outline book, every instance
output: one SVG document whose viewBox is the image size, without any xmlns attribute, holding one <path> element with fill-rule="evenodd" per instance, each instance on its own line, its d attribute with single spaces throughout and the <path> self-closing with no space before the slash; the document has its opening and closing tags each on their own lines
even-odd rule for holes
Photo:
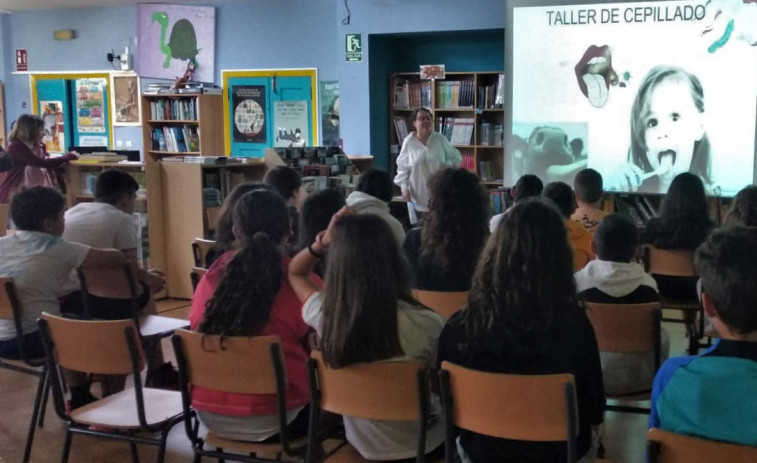
<svg viewBox="0 0 757 463">
<path fill-rule="evenodd" d="M 118 162 L 127 160 L 127 156 L 123 155 L 119 155 L 115 153 L 103 152 L 97 152 L 89 154 L 83 154 L 79 156 L 77 160 L 81 162 L 99 163 L 108 162 Z"/>
<path fill-rule="evenodd" d="M 494 180 L 494 176 L 492 167 L 492 163 L 489 161 L 481 161 L 477 164 L 479 164 L 479 176 L 482 181 L 490 181 Z"/>
</svg>

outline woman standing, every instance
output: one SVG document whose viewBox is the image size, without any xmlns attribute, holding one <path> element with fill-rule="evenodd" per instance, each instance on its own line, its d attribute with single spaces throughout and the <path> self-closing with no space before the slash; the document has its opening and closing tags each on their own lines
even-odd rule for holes
<svg viewBox="0 0 757 463">
<path fill-rule="evenodd" d="M 42 141 L 44 134 L 44 122 L 40 116 L 25 114 L 20 116 L 9 135 L 10 143 L 8 147 L 8 152 L 13 162 L 13 166 L 8 172 L 0 187 L 0 203 L 8 203 L 15 192 L 22 186 L 30 187 L 39 185 L 48 186 L 54 186 L 57 175 L 63 172 L 54 172 L 68 161 L 78 159 L 75 154 L 70 153 L 60 157 L 50 158 Z"/>
<path fill-rule="evenodd" d="M 397 173 L 394 180 L 395 184 L 401 187 L 403 198 L 410 203 L 407 209 L 422 213 L 428 211 L 429 196 L 427 182 L 433 173 L 445 166 L 459 167 L 462 160 L 460 152 L 452 146 L 444 135 L 434 131 L 433 118 L 429 110 L 424 108 L 418 108 L 413 112 L 412 121 L 415 130 L 404 139 L 399 157 L 397 159 Z M 416 223 L 412 216 L 411 211 L 411 223 Z"/>
</svg>

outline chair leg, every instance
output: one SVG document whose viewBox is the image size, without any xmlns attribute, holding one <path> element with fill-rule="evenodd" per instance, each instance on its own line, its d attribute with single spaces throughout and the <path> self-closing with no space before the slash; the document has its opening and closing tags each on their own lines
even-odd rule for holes
<svg viewBox="0 0 757 463">
<path fill-rule="evenodd" d="M 38 421 L 38 425 L 41 429 L 44 424 L 44 420 L 46 412 L 46 409 L 51 390 L 50 377 L 45 368 L 42 373 L 45 379 L 44 383 L 44 389 L 42 397 L 42 402 Z"/>
<path fill-rule="evenodd" d="M 202 457 L 203 456 L 198 453 L 195 453 L 193 463 L 201 463 Z"/>
<path fill-rule="evenodd" d="M 67 428 L 66 433 L 63 450 L 62 451 L 61 463 L 67 463 L 68 461 L 72 440 L 72 433 L 70 429 L 71 428 Z"/>
<path fill-rule="evenodd" d="M 157 458 L 155 463 L 163 463 L 165 455 L 166 442 L 170 428 L 165 430 L 161 433 L 161 439 L 159 445 Z"/>
<path fill-rule="evenodd" d="M 129 442 L 132 460 L 132 463 L 139 463 L 139 459 L 136 442 Z"/>
<path fill-rule="evenodd" d="M 27 439 L 24 453 L 23 462 L 25 463 L 29 462 L 32 447 L 38 418 L 40 411 L 43 391 L 46 391 L 47 375 L 44 369 L 39 378 L 37 389 L 34 402 L 32 415 L 27 436 Z"/>
</svg>

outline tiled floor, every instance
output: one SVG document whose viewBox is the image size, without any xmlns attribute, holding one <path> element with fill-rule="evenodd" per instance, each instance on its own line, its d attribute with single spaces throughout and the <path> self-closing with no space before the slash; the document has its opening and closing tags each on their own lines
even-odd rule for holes
<svg viewBox="0 0 757 463">
<path fill-rule="evenodd" d="M 21 461 L 30 417 L 30 410 L 36 387 L 36 378 L 0 368 L 0 449 L 0 463 L 15 463 Z M 647 421 L 647 415 L 606 412 L 603 430 L 603 438 L 609 460 L 618 463 L 643 462 Z M 129 448 L 125 442 L 76 435 L 73 441 L 70 462 L 100 462 L 117 463 L 130 461 Z M 46 416 L 44 427 L 37 430 L 31 461 L 35 463 L 58 462 L 65 432 L 63 424 L 55 415 L 50 403 Z M 172 463 L 191 461 L 192 453 L 182 425 L 176 425 L 170 434 L 165 462 Z M 158 309 L 161 314 L 178 318 L 186 318 L 189 310 L 188 301 L 170 302 L 159 301 Z M 682 325 L 665 323 L 665 329 L 669 332 L 671 340 L 671 355 L 682 355 L 684 343 Z M 156 455 L 156 449 L 139 445 L 141 461 L 153 461 Z M 167 359 L 173 358 L 169 343 L 165 340 L 163 346 Z"/>
</svg>

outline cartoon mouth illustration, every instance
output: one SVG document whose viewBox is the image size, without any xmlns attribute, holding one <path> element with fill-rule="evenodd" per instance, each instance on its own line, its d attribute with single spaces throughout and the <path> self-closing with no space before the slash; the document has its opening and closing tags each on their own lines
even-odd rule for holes
<svg viewBox="0 0 757 463">
<path fill-rule="evenodd" d="M 606 104 L 609 97 L 609 86 L 618 84 L 619 80 L 618 75 L 612 67 L 612 54 L 609 46 L 605 45 L 601 46 L 592 45 L 587 48 L 584 54 L 575 67 L 575 72 L 580 90 L 593 106 L 598 107 L 602 107 Z"/>
</svg>

